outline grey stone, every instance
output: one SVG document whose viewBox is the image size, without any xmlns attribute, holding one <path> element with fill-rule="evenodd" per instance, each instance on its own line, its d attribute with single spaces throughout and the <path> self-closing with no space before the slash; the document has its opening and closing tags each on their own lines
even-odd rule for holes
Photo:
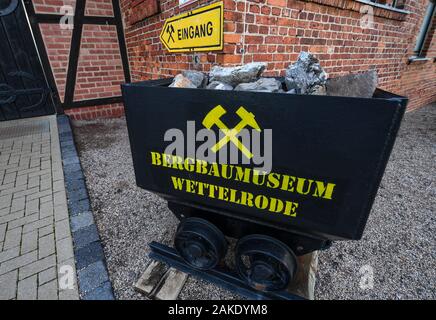
<svg viewBox="0 0 436 320">
<path fill-rule="evenodd" d="M 74 143 L 75 142 L 71 139 L 66 139 L 68 140 L 61 141 L 61 150 L 62 158 L 65 158 L 69 156 L 73 156 L 76 155 L 76 149 Z"/>
<path fill-rule="evenodd" d="M 52 203 L 52 199 L 53 200 L 51 195 L 47 196 L 45 196 L 40 198 L 40 203 L 41 205 L 47 203 Z M 45 185 L 44 188 L 50 188 L 51 190 L 51 184 L 49 185 Z M 45 214 L 49 215 L 51 214 L 47 213 Z"/>
<path fill-rule="evenodd" d="M 34 213 L 25 217 L 17 219 L 13 221 L 10 221 L 8 225 L 8 229 L 12 230 L 13 229 L 36 221 L 39 220 L 39 215 L 38 213 Z"/>
<path fill-rule="evenodd" d="M 10 210 L 11 213 L 18 211 L 26 209 L 25 208 L 25 203 L 26 205 L 25 198 L 26 197 L 21 197 L 23 198 L 15 198 L 12 200 L 12 204 Z M 26 178 L 28 177 L 26 176 L 25 176 Z"/>
<path fill-rule="evenodd" d="M 67 203 L 67 200 L 65 191 L 62 191 L 54 193 L 54 206 L 62 205 Z"/>
<path fill-rule="evenodd" d="M 23 226 L 23 232 L 26 233 L 40 228 L 45 227 L 53 223 L 53 217 L 51 216 L 44 218 Z"/>
<path fill-rule="evenodd" d="M 296 62 L 288 67 L 286 71 L 285 83 L 288 90 L 295 90 L 295 93 L 300 94 L 320 94 L 323 90 L 319 88 L 325 86 L 327 75 L 319 63 L 319 60 L 312 54 L 303 51 L 300 54 Z"/>
<path fill-rule="evenodd" d="M 7 208 L 11 206 L 12 196 L 10 193 L 9 195 L 7 195 L 0 197 L 0 209 Z M 34 191 L 32 190 L 30 191 L 28 191 L 28 193 L 32 193 Z M 17 197 L 22 193 L 16 193 Z M 40 189 L 38 188 L 39 189 L 34 189 L 37 191 Z M 6 183 L 5 180 L 3 183 L 7 184 Z M 27 192 L 27 189 L 26 191 L 23 192 Z M 26 195 L 25 193 L 24 195 Z"/>
<path fill-rule="evenodd" d="M 255 82 L 259 78 L 266 67 L 266 63 L 250 63 L 242 66 L 232 67 L 228 67 L 214 66 L 210 72 L 209 76 L 211 81 L 209 82 L 218 81 L 232 85 L 234 87 L 241 83 Z"/>
<path fill-rule="evenodd" d="M 37 277 L 38 276 L 34 275 L 18 282 L 18 286 L 17 299 L 20 300 L 36 300 L 37 298 Z"/>
<path fill-rule="evenodd" d="M 78 155 L 71 155 L 73 156 L 69 156 L 63 159 L 63 161 L 64 165 L 77 164 L 81 163 L 80 162 L 78 157 L 76 156 Z"/>
<path fill-rule="evenodd" d="M 71 236 L 70 224 L 68 219 L 64 219 L 55 223 L 55 231 L 56 241 L 66 238 L 70 238 Z"/>
<path fill-rule="evenodd" d="M 59 205 L 61 206 L 56 206 L 54 209 L 54 218 L 56 222 L 64 220 L 68 218 L 68 211 L 67 206 L 63 205 Z"/>
<path fill-rule="evenodd" d="M 182 75 L 190 80 L 192 84 L 198 88 L 203 88 L 206 86 L 207 82 L 207 77 L 203 72 L 192 70 L 187 70 L 182 72 Z"/>
<path fill-rule="evenodd" d="M 57 300 L 58 298 L 58 292 L 57 280 L 52 281 L 38 287 L 38 300 Z"/>
<path fill-rule="evenodd" d="M 2 251 L 0 249 L 0 263 L 4 263 L 3 262 L 19 256 L 20 252 L 20 248 L 19 247 L 15 247 L 13 248 L 8 250 Z"/>
<path fill-rule="evenodd" d="M 242 83 L 237 86 L 236 85 L 235 91 L 247 91 L 268 92 L 279 92 L 280 89 L 281 91 L 282 86 L 281 82 L 273 78 L 261 78 L 255 82 L 249 83 Z"/>
<path fill-rule="evenodd" d="M 59 124 L 58 129 L 59 134 L 66 133 L 72 132 L 71 131 L 71 129 L 69 125 L 67 126 L 68 125 L 64 125 L 60 126 Z"/>
<path fill-rule="evenodd" d="M 24 254 L 32 251 L 37 249 L 38 247 L 38 232 L 39 231 L 35 230 L 33 231 L 25 234 L 24 233 L 22 237 L 21 248 L 21 254 Z"/>
<path fill-rule="evenodd" d="M 61 263 L 65 261 L 74 257 L 73 247 L 72 240 L 69 238 L 65 238 L 56 242 L 56 245 L 58 262 Z"/>
<path fill-rule="evenodd" d="M 59 138 L 64 141 L 68 139 L 69 140 L 73 140 L 73 136 L 71 131 L 67 131 L 63 132 L 59 134 Z"/>
<path fill-rule="evenodd" d="M 41 202 L 39 211 L 40 217 L 40 218 L 44 218 L 46 217 L 53 216 L 53 204 L 51 200 L 51 198 L 49 202 L 42 203 Z"/>
<path fill-rule="evenodd" d="M 68 201 L 73 202 L 74 202 L 86 199 L 88 198 L 87 190 L 85 188 L 81 188 L 81 189 L 72 190 L 68 190 Z"/>
<path fill-rule="evenodd" d="M 317 85 L 319 86 L 314 86 L 311 93 L 313 95 L 326 95 L 326 86 L 322 85 Z"/>
<path fill-rule="evenodd" d="M 55 243 L 54 236 L 52 233 L 40 238 L 39 239 L 39 250 L 38 255 L 39 259 L 45 258 L 46 257 L 55 253 Z"/>
<path fill-rule="evenodd" d="M 91 209 L 89 199 L 84 199 L 79 201 L 73 202 L 69 202 L 68 204 L 70 211 L 71 216 L 75 216 L 86 211 L 90 211 Z M 56 214 L 56 209 L 55 211 L 55 216 Z M 68 214 L 68 211 L 65 213 Z"/>
<path fill-rule="evenodd" d="M 197 88 L 189 79 L 181 74 L 179 74 L 174 77 L 173 81 L 169 86 L 169 87 L 182 88 Z"/>
<path fill-rule="evenodd" d="M 72 217 L 71 218 L 71 232 L 75 232 L 80 229 L 88 226 L 94 223 L 93 214 L 89 211 L 87 211 Z"/>
<path fill-rule="evenodd" d="M 38 252 L 35 251 L 28 253 L 14 258 L 4 262 L 0 265 L 0 274 L 3 274 L 19 268 L 23 266 L 26 266 L 37 260 L 37 253 Z"/>
<path fill-rule="evenodd" d="M 39 198 L 37 193 L 28 197 L 27 198 L 26 204 L 25 215 L 27 216 L 34 213 L 38 213 L 39 211 Z M 46 190 L 49 191 L 49 194 L 45 194 L 41 195 L 43 197 L 49 195 L 51 195 L 51 190 Z M 34 197 L 33 197 L 34 195 L 36 196 Z"/>
<path fill-rule="evenodd" d="M 14 247 L 19 246 L 21 242 L 22 230 L 21 226 L 17 228 L 10 230 L 9 229 L 6 233 L 3 250 L 10 249 Z"/>
<path fill-rule="evenodd" d="M 78 270 L 78 275 L 79 283 L 81 291 L 87 293 L 98 287 L 105 282 L 109 280 L 105 265 L 102 261 L 98 261 L 79 271 Z"/>
<path fill-rule="evenodd" d="M 80 270 L 86 267 L 91 264 L 96 262 L 100 260 L 104 260 L 104 253 L 101 245 L 99 241 L 98 241 L 91 243 L 79 249 L 75 252 L 76 266 L 78 270 Z"/>
<path fill-rule="evenodd" d="M 208 84 L 206 88 L 208 89 L 219 90 L 233 90 L 233 87 L 231 85 L 218 81 L 214 81 Z"/>
<path fill-rule="evenodd" d="M 54 181 L 53 186 L 53 192 L 56 193 L 56 192 L 65 190 L 64 181 L 60 180 L 56 181 Z"/>
<path fill-rule="evenodd" d="M 69 117 L 66 115 L 57 115 L 57 121 L 59 125 L 59 133 L 67 131 L 71 131 L 70 126 Z"/>
<path fill-rule="evenodd" d="M 83 300 L 114 300 L 114 297 L 111 285 L 109 281 L 102 284 L 102 285 L 83 296 Z"/>
<path fill-rule="evenodd" d="M 79 300 L 79 296 L 77 288 L 73 288 L 75 289 L 69 289 L 59 290 L 58 295 L 59 293 L 59 300 Z"/>
<path fill-rule="evenodd" d="M 13 228 L 9 225 L 14 222 L 18 219 L 22 218 L 24 215 L 24 211 L 20 211 L 18 212 L 13 213 L 6 215 L 2 215 L 4 216 L 0 217 L 0 223 L 5 223 L 9 222 L 8 228 L 9 230 Z M 18 224 L 17 226 L 19 226 Z"/>
<path fill-rule="evenodd" d="M 376 70 L 372 70 L 362 73 L 350 74 L 342 77 L 330 79 L 328 80 L 326 85 L 327 89 L 327 95 L 332 96 L 361 97 L 359 98 L 371 98 L 376 90 L 378 83 L 378 78 Z"/>
<path fill-rule="evenodd" d="M 4 239 L 6 232 L 6 228 L 7 224 L 6 223 L 4 224 L 0 224 L 0 241 L 3 242 L 4 240 Z"/>
<path fill-rule="evenodd" d="M 76 248 L 80 248 L 85 246 L 88 244 L 99 240 L 99 236 L 97 228 L 95 224 L 90 225 L 90 226 L 82 228 L 77 231 L 73 233 L 73 236 L 74 244 Z"/>
<path fill-rule="evenodd" d="M 56 267 L 52 267 L 50 268 L 40 272 L 38 275 L 38 283 L 41 285 L 50 281 L 54 279 L 56 279 L 57 275 L 56 271 Z"/>
<path fill-rule="evenodd" d="M 59 300 L 79 300 L 79 295 L 77 285 L 74 285 L 72 288 L 60 289 L 58 293 L 59 297 Z"/>
<path fill-rule="evenodd" d="M 69 163 L 71 164 L 66 164 L 64 165 L 64 169 L 67 174 L 74 171 L 81 171 L 81 167 L 80 163 Z"/>
<path fill-rule="evenodd" d="M 65 180 L 72 179 L 84 179 L 83 173 L 81 168 L 79 169 L 75 168 L 74 170 L 68 171 L 66 168 L 64 172 L 65 174 Z M 61 170 L 60 173 L 62 179 L 63 177 L 62 171 Z M 56 180 L 55 178 L 54 180 Z"/>
<path fill-rule="evenodd" d="M 74 190 L 83 189 L 85 189 L 86 188 L 85 183 L 83 179 L 66 179 L 65 181 L 65 185 L 69 193 L 70 192 Z"/>
<path fill-rule="evenodd" d="M 42 259 L 26 265 L 20 268 L 19 279 L 21 280 L 27 277 L 38 273 L 51 267 L 56 265 L 56 255 L 52 255 Z"/>
<path fill-rule="evenodd" d="M 17 289 L 16 282 L 17 284 L 17 278 L 18 272 L 19 271 L 15 270 L 13 271 L 8 273 L 0 276 L 0 300 L 8 300 L 14 298 L 15 298 Z"/>
<path fill-rule="evenodd" d="M 43 227 L 39 229 L 38 228 L 39 237 L 42 237 L 49 234 L 54 232 L 53 225 L 49 225 L 44 227 Z"/>
</svg>

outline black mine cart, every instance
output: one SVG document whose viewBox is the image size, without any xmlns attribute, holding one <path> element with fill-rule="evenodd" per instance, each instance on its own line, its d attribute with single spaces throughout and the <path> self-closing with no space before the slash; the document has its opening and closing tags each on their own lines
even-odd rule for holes
<svg viewBox="0 0 436 320">
<path fill-rule="evenodd" d="M 250 92 L 179 88 L 170 88 L 171 78 L 123 85 L 126 116 L 137 185 L 166 199 L 171 210 L 181 221 L 175 233 L 174 248 L 169 248 L 157 243 L 151 243 L 153 257 L 162 260 L 184 271 L 217 283 L 253 298 L 291 298 L 284 290 L 292 282 L 298 268 L 298 257 L 317 250 L 327 249 L 335 240 L 357 240 L 361 238 L 407 105 L 407 99 L 378 89 L 372 99 L 325 96 L 297 95 L 282 93 Z M 235 248 L 232 252 L 234 269 L 225 268 L 223 262 L 228 246 L 228 239 L 238 239 Z M 239 157 L 230 159 L 237 150 Z"/>
</svg>

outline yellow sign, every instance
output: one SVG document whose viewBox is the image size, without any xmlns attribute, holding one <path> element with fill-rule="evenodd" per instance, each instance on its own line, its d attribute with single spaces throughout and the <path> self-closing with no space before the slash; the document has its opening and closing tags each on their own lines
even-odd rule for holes
<svg viewBox="0 0 436 320">
<path fill-rule="evenodd" d="M 223 3 L 219 2 L 167 19 L 160 34 L 161 41 L 169 52 L 209 51 L 223 50 Z"/>
</svg>

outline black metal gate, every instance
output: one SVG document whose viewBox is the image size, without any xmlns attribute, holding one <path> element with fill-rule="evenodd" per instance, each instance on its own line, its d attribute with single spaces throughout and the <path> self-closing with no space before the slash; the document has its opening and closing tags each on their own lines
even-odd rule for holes
<svg viewBox="0 0 436 320">
<path fill-rule="evenodd" d="M 55 113 L 55 108 L 34 41 L 21 0 L 0 0 L 0 121 L 39 116 L 51 114 Z"/>
</svg>

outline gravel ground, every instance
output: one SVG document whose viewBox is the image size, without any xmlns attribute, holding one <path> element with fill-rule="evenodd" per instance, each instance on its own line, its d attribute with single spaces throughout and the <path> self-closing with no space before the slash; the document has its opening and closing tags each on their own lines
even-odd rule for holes
<svg viewBox="0 0 436 320">
<path fill-rule="evenodd" d="M 316 299 L 436 299 L 436 221 L 435 212 L 436 104 L 407 114 L 403 124 L 379 191 L 362 240 L 355 242 L 336 242 L 332 248 L 320 254 L 320 268 L 317 279 Z M 163 200 L 135 185 L 127 132 L 124 119 L 103 120 L 74 122 L 74 130 L 96 220 L 103 243 L 111 278 L 117 299 L 142 299 L 141 295 L 134 291 L 133 285 L 148 265 L 148 242 L 155 240 L 170 245 L 177 223 L 176 218 L 171 214 Z M 238 297 L 229 292 L 190 277 L 179 298 L 184 299 L 234 299 Z M 364 276 L 370 276 L 372 270 L 373 286 Z M 366 286 L 361 288 L 361 281 Z"/>
</svg>

